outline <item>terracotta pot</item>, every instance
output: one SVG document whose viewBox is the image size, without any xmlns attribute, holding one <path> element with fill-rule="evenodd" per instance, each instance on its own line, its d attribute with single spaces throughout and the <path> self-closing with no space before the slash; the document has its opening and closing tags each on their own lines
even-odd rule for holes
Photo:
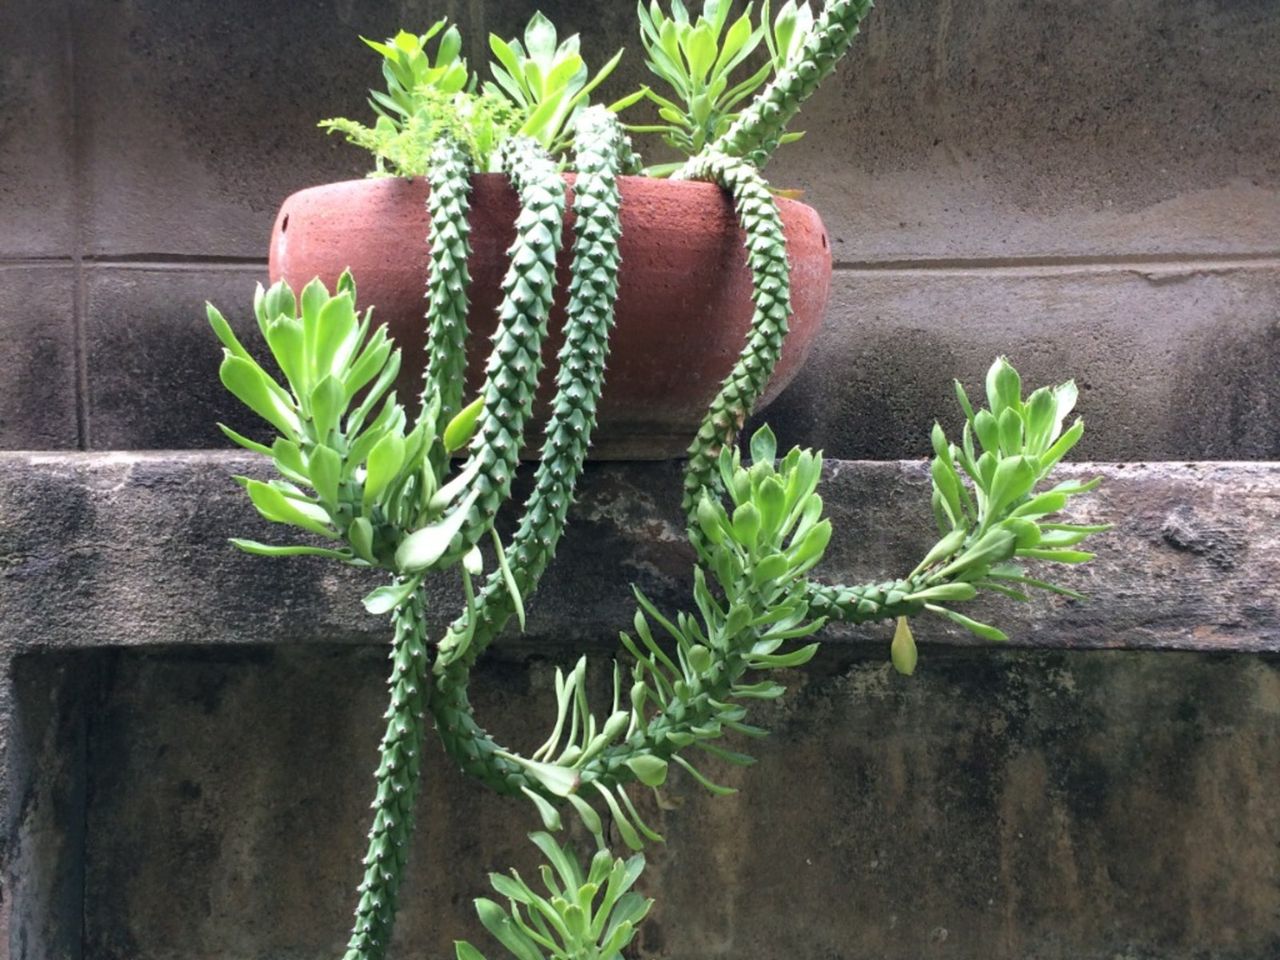
<svg viewBox="0 0 1280 960">
<path fill-rule="evenodd" d="M 623 177 L 622 181 L 622 266 L 615 328 L 592 456 L 601 459 L 660 459 L 682 455 L 720 384 L 739 355 L 751 318 L 750 283 L 741 236 L 729 197 L 712 184 Z M 429 232 L 425 181 L 386 178 L 343 182 L 306 189 L 287 198 L 277 217 L 270 248 L 270 275 L 298 288 L 317 275 L 332 287 L 344 267 L 353 270 L 361 306 L 375 306 L 375 318 L 387 323 L 405 358 L 399 396 L 417 397 L 425 335 L 423 319 Z M 477 175 L 472 200 L 472 275 L 468 396 L 477 390 L 495 321 L 507 249 L 513 240 L 518 198 L 503 176 Z M 820 326 L 830 290 L 831 258 L 826 232 L 815 210 L 785 199 L 779 203 L 788 240 L 794 314 L 784 352 L 761 406 L 779 393 L 797 373 Z M 560 286 L 544 356 L 548 364 L 539 396 L 543 412 L 553 390 L 554 357 L 560 345 L 573 218 L 568 216 L 559 273 Z M 531 432 L 526 439 L 535 455 L 540 434 Z"/>
</svg>

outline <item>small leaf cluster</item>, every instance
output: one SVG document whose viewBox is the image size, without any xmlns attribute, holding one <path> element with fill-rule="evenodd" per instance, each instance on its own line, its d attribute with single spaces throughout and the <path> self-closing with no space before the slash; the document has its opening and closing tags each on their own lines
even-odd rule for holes
<svg viewBox="0 0 1280 960">
<path fill-rule="evenodd" d="M 383 325 L 371 331 L 371 311 L 356 313 L 354 280 L 344 273 L 332 296 L 320 280 L 312 280 L 297 297 L 284 281 L 256 292 L 254 306 L 259 328 L 285 381 L 282 385 L 248 353 L 217 308 L 207 306 L 208 319 L 225 348 L 219 376 L 227 389 L 280 433 L 269 447 L 221 427 L 235 443 L 271 459 L 280 477 L 269 481 L 238 477 L 262 517 L 345 545 L 322 548 L 305 544 L 268 545 L 246 540 L 232 541 L 243 551 L 265 556 L 326 555 L 354 565 L 380 567 L 411 578 L 439 561 L 471 507 L 470 476 L 464 471 L 446 482 L 432 462 L 432 449 L 444 450 L 437 462 L 448 463 L 447 454 L 468 444 L 481 408 L 475 402 L 438 430 L 438 403 L 429 403 L 412 427 L 393 389 L 401 361 Z M 383 613 L 397 605 L 417 583 L 411 579 L 370 596 L 371 610 Z"/>
<path fill-rule="evenodd" d="M 379 115 L 405 120 L 416 112 L 416 98 L 423 90 L 430 89 L 447 94 L 454 94 L 474 86 L 465 58 L 460 57 L 462 42 L 457 26 L 448 26 L 446 18 L 435 22 L 423 35 L 417 35 L 402 30 L 394 37 L 383 43 L 360 37 L 363 42 L 383 57 L 382 72 L 387 85 L 387 92 L 371 91 L 370 104 Z M 427 49 L 427 43 L 439 34 L 434 61 Z"/>
<path fill-rule="evenodd" d="M 738 116 L 738 108 L 790 62 L 802 47 L 813 27 L 814 17 L 807 3 L 787 0 L 770 26 L 768 0 L 763 5 L 760 22 L 753 25 L 753 3 L 729 25 L 731 3 L 726 0 L 706 0 L 697 19 L 692 18 L 681 0 L 671 0 L 671 16 L 666 14 L 657 0 L 639 1 L 637 9 L 647 66 L 671 91 L 668 97 L 646 86 L 641 94 L 656 105 L 663 123 L 629 127 L 634 131 L 660 134 L 668 145 L 692 157 L 724 135 Z M 747 76 L 733 76 L 764 41 L 768 54 L 764 63 Z M 670 172 L 677 165 L 651 168 L 650 173 Z M 803 134 L 787 133 L 780 142 L 792 142 Z"/>
<path fill-rule="evenodd" d="M 558 42 L 556 27 L 540 11 L 535 13 L 525 28 L 523 44 L 518 38 L 507 41 L 490 34 L 490 47 L 497 61 L 489 66 L 495 80 L 484 84 L 485 91 L 495 97 L 507 97 L 522 110 L 527 118 L 516 134 L 533 138 L 552 154 L 563 153 L 571 144 L 574 118 L 589 104 L 590 93 L 612 73 L 622 56 L 620 49 L 593 77 L 580 53 L 580 42 L 577 34 Z M 626 107 L 626 100 L 609 107 L 615 111 Z"/>
<path fill-rule="evenodd" d="M 517 960 L 621 960 L 622 951 L 630 944 L 639 925 L 654 903 L 632 889 L 644 868 L 644 856 L 638 853 L 625 860 L 613 857 L 606 848 L 598 850 L 585 872 L 570 849 L 560 845 L 547 833 L 537 832 L 529 836 L 549 862 L 539 869 L 544 892 L 535 891 L 513 868 L 509 875 L 489 874 L 490 885 L 507 900 L 507 908 L 488 898 L 478 898 L 474 903 L 480 920 L 492 936 Z M 457 960 L 486 960 L 481 952 L 464 940 L 455 943 Z"/>
<path fill-rule="evenodd" d="M 500 144 L 518 132 L 525 121 L 525 113 L 505 98 L 488 92 L 446 93 L 432 87 L 423 87 L 413 99 L 414 111 L 401 119 L 385 114 L 379 116 L 372 127 L 344 117 L 322 120 L 319 126 L 329 132 L 343 134 L 347 142 L 373 153 L 376 167 L 370 176 L 419 176 L 429 171 L 431 153 L 442 140 L 451 139 L 463 145 L 477 167 L 482 170 L 492 169 L 496 151 Z"/>
<path fill-rule="evenodd" d="M 816 642 L 785 651 L 782 646 L 816 633 L 825 621 L 809 617 L 805 575 L 821 558 L 832 534 L 831 523 L 822 518 L 822 499 L 815 491 L 823 468 L 820 455 L 796 448 L 775 464 L 776 441 L 766 426 L 751 440 L 755 463 L 744 467 L 737 449 L 727 449 L 718 461 L 731 508 L 705 497 L 697 516 L 704 535 L 694 576 L 695 613 L 680 612 L 669 619 L 639 590 L 632 631 L 621 633 L 621 642 L 633 659 L 629 690 L 623 685 L 620 665 L 614 664 L 612 704 L 601 723 L 588 702 L 585 657 L 567 674 L 556 672 L 557 711 L 552 734 L 528 759 L 500 749 L 494 753 L 522 768 L 535 789 L 521 788 L 535 802 L 547 829 L 560 829 L 560 816 L 548 797 L 566 799 L 593 834 L 602 835 L 603 822 L 587 801 L 593 789 L 607 808 L 623 842 L 636 851 L 659 836 L 643 822 L 624 786 L 633 779 L 653 788 L 663 784 L 674 762 L 714 795 L 736 792 L 709 779 L 679 751 L 695 746 L 717 760 L 744 766 L 754 763 L 752 756 L 725 748 L 714 742 L 730 732 L 758 738 L 767 732 L 746 722 L 746 702 L 778 698 L 786 688 L 772 679 L 745 681 L 746 672 L 796 667 L 808 662 L 819 648 Z"/>
<path fill-rule="evenodd" d="M 589 103 L 592 92 L 615 68 L 623 53 L 619 50 L 593 77 L 581 54 L 578 35 L 559 40 L 554 24 L 539 12 L 527 23 L 522 40 L 490 36 L 490 47 L 496 60 L 489 66 L 494 79 L 481 85 L 460 54 L 462 40 L 456 26 L 446 26 L 447 18 L 438 21 L 422 36 L 403 31 L 384 43 L 361 39 L 383 57 L 383 76 L 388 89 L 371 91 L 370 105 L 378 116 L 373 128 L 346 118 L 325 119 L 320 126 L 375 154 L 375 175 L 419 176 L 427 173 L 432 149 L 448 136 L 465 146 L 479 171 L 497 170 L 497 150 L 505 140 L 518 136 L 530 137 L 555 156 L 571 147 L 574 120 Z M 609 107 L 617 111 L 641 98 L 639 92 Z M 434 59 L 426 47 L 438 36 Z"/>
<path fill-rule="evenodd" d="M 1020 587 L 1032 587 L 1078 597 L 1073 591 L 1027 577 L 1015 561 L 1022 559 L 1076 564 L 1091 560 L 1094 554 L 1074 548 L 1092 534 L 1108 529 L 1106 525 L 1087 525 L 1047 521 L 1045 517 L 1063 510 L 1071 497 L 1094 489 L 1100 481 L 1065 480 L 1045 490 L 1036 489 L 1083 435 L 1083 420 L 1064 426 L 1078 398 L 1074 382 L 1037 390 L 1024 399 L 1018 372 L 1002 356 L 991 366 L 985 382 L 989 407 L 976 412 L 962 386 L 956 382 L 956 394 L 966 418 L 960 444 L 949 442 L 940 424 L 933 427 L 932 506 L 942 537 L 908 578 L 918 589 L 906 597 L 990 640 L 1006 640 L 1004 633 L 940 605 L 944 602 L 969 600 L 981 587 L 1021 600 L 1028 599 Z"/>
</svg>

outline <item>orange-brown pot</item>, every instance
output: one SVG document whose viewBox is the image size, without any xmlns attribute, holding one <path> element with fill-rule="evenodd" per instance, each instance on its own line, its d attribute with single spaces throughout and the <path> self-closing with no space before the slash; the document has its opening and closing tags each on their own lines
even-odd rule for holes
<svg viewBox="0 0 1280 960">
<path fill-rule="evenodd" d="M 730 198 L 713 184 L 624 177 L 619 180 L 622 198 L 621 276 L 614 333 L 592 456 L 601 459 L 660 459 L 682 455 L 722 380 L 740 354 L 752 315 L 750 275 Z M 270 276 L 298 288 L 317 275 L 331 288 L 344 268 L 352 269 L 361 306 L 375 306 L 374 318 L 387 323 L 405 359 L 399 390 L 401 398 L 416 398 L 424 353 L 424 296 L 429 263 L 425 181 L 386 178 L 341 182 L 299 191 L 285 201 L 277 217 L 270 246 Z M 470 270 L 472 277 L 467 395 L 478 389 L 500 298 L 500 287 L 518 208 L 517 197 L 504 176 L 484 174 L 474 177 Z M 831 257 L 825 229 L 814 209 L 783 199 L 779 203 L 788 243 L 794 313 L 783 355 L 760 407 L 777 395 L 797 373 L 820 326 L 830 291 Z M 541 414 L 553 392 L 554 357 L 560 345 L 573 217 L 568 215 L 559 272 L 559 288 L 544 356 L 549 364 L 539 394 Z M 531 454 L 538 448 L 537 434 L 527 434 Z"/>
</svg>

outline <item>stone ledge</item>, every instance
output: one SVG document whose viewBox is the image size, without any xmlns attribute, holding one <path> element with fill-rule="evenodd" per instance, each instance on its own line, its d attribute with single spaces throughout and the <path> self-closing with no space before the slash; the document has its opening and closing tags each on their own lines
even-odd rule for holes
<svg viewBox="0 0 1280 960">
<path fill-rule="evenodd" d="M 377 577 L 315 560 L 264 560 L 241 555 L 225 545 L 227 536 L 274 537 L 231 481 L 232 474 L 260 472 L 256 457 L 230 453 L 0 454 L 0 607 L 6 652 L 170 645 L 286 644 L 303 642 L 376 643 L 386 640 L 385 624 L 363 612 L 357 598 Z M 1078 510 L 1079 519 L 1113 522 L 1116 529 L 1098 538 L 1096 562 L 1061 572 L 1058 581 L 1089 594 L 1085 604 L 1043 595 L 1028 606 L 990 599 L 968 605 L 974 615 L 1002 626 L 1017 645 L 1045 648 L 1110 648 L 1239 651 L 1280 650 L 1280 463 L 1074 464 L 1069 474 L 1104 476 L 1104 486 Z M 588 471 L 563 549 L 530 607 L 529 635 L 508 644 L 613 646 L 617 630 L 630 622 L 632 581 L 667 608 L 686 603 L 691 555 L 678 518 L 679 464 L 597 464 Z M 923 462 L 830 461 L 822 492 L 838 531 L 822 575 L 854 583 L 908 570 L 931 540 Z M 969 643 L 968 637 L 933 619 L 916 628 L 920 642 Z M 888 629 L 831 627 L 824 636 L 835 641 L 885 640 Z M 441 624 L 457 608 L 450 588 L 440 586 L 433 607 Z"/>
</svg>

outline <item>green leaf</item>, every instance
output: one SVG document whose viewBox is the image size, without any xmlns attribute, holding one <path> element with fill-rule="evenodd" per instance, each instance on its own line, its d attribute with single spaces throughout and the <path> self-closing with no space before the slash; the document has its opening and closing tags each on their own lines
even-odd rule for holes
<svg viewBox="0 0 1280 960">
<path fill-rule="evenodd" d="M 765 424 L 760 427 L 751 438 L 750 445 L 752 460 L 756 463 L 767 463 L 772 464 L 776 458 L 777 443 L 776 438 L 769 426 Z"/>
<path fill-rule="evenodd" d="M 581 781 L 578 772 L 572 769 L 553 764 L 535 761 L 502 751 L 496 751 L 497 755 L 501 756 L 521 766 L 532 777 L 540 783 L 549 791 L 557 796 L 568 797 L 578 789 Z"/>
<path fill-rule="evenodd" d="M 717 784 L 710 780 L 685 759 L 677 754 L 672 758 L 693 777 L 697 782 L 714 795 L 719 796 L 728 796 L 738 793 L 737 789 Z"/>
<path fill-rule="evenodd" d="M 456 960 L 487 960 L 475 947 L 473 947 L 470 943 L 463 941 L 455 941 Z"/>
<path fill-rule="evenodd" d="M 281 433 L 296 440 L 302 434 L 302 427 L 295 406 L 280 397 L 283 392 L 254 362 L 232 355 L 228 352 L 221 364 L 219 375 L 224 386 L 254 412 L 277 428 Z"/>
<path fill-rule="evenodd" d="M 995 642 L 1003 642 L 1008 640 L 1008 636 L 995 627 L 974 620 L 950 609 L 932 604 L 926 604 L 925 609 L 945 617 L 958 624 L 983 639 Z"/>
<path fill-rule="evenodd" d="M 542 955 L 533 942 L 522 932 L 516 926 L 506 912 L 496 903 L 486 898 L 477 898 L 474 903 L 477 914 L 485 928 L 519 960 L 543 960 Z"/>
<path fill-rule="evenodd" d="M 603 799 L 610 812 L 614 824 L 626 845 L 633 851 L 643 850 L 644 844 L 639 834 L 622 810 L 612 792 L 597 781 L 592 781 L 592 784 Z M 590 916 L 590 903 L 584 909 Z"/>
<path fill-rule="evenodd" d="M 395 583 L 377 588 L 366 595 L 361 601 L 368 613 L 375 615 L 382 615 L 390 612 L 402 605 L 423 581 L 420 575 L 401 579 Z"/>
<path fill-rule="evenodd" d="M 521 787 L 522 792 L 533 802 L 546 829 L 554 831 L 561 830 L 562 824 L 559 813 L 552 804 L 543 797 L 526 787 Z"/>
<path fill-rule="evenodd" d="M 215 334 L 232 356 L 253 362 L 248 352 L 242 345 L 221 313 L 210 303 L 206 302 L 206 315 Z"/>
<path fill-rule="evenodd" d="M 398 432 L 389 432 L 381 438 L 369 453 L 363 492 L 363 501 L 366 512 L 370 509 L 399 474 L 404 463 L 405 449 L 405 438 Z"/>
<path fill-rule="evenodd" d="M 325 548 L 301 545 L 294 545 L 286 546 L 265 544 L 255 541 L 237 538 L 230 538 L 229 542 L 236 548 L 253 555 L 269 557 L 318 556 L 347 561 L 351 559 L 350 555 L 341 551 Z"/>
<path fill-rule="evenodd" d="M 1011 409 L 1016 413 L 1021 413 L 1021 378 L 1005 357 L 999 357 L 988 371 L 986 382 L 989 405 L 993 414 L 998 417 L 1007 409 Z"/>
<path fill-rule="evenodd" d="M 598 813 L 581 797 L 576 793 L 571 792 L 565 796 L 574 807 L 586 827 L 593 835 L 600 836 L 603 832 L 603 825 Z"/>
<path fill-rule="evenodd" d="M 973 422 L 973 429 L 984 451 L 992 453 L 998 453 L 1000 446 L 1000 437 L 999 424 L 995 415 L 990 410 L 982 410 L 977 413 Z"/>
<path fill-rule="evenodd" d="M 337 507 L 342 465 L 342 459 L 336 451 L 327 446 L 317 446 L 308 457 L 307 472 L 312 486 L 323 503 L 332 509 Z"/>
<path fill-rule="evenodd" d="M 833 528 L 830 520 L 824 519 L 812 527 L 799 542 L 792 545 L 788 551 L 793 567 L 797 573 L 809 569 L 821 559 L 831 539 Z"/>
<path fill-rule="evenodd" d="M 301 398 L 307 396 L 314 380 L 307 369 L 305 355 L 304 334 L 301 322 L 294 318 L 282 315 L 269 322 L 264 333 L 265 338 L 278 366 L 296 395 Z"/>
<path fill-rule="evenodd" d="M 373 531 L 371 522 L 366 517 L 357 517 L 350 524 L 347 531 L 348 540 L 358 556 L 370 563 L 374 563 L 376 559 L 373 553 Z"/>
<path fill-rule="evenodd" d="M 288 497 L 277 487 L 251 479 L 243 482 L 252 502 L 262 516 L 271 521 L 296 526 L 325 537 L 336 539 L 338 534 L 330 527 L 331 519 L 328 513 L 321 507 Z"/>
<path fill-rule="evenodd" d="M 891 662 L 898 673 L 909 677 L 914 673 L 918 659 L 918 654 L 913 635 L 906 616 L 899 616 L 891 644 Z"/>
<path fill-rule="evenodd" d="M 636 776 L 639 781 L 645 785 L 651 787 L 661 786 L 666 780 L 669 765 L 667 761 L 659 757 L 649 754 L 639 754 L 626 759 L 625 764 Z"/>
<path fill-rule="evenodd" d="M 1038 479 L 1037 471 L 1033 462 L 1029 457 L 1016 456 L 1002 459 L 998 463 L 988 492 L 989 498 L 987 512 L 988 518 L 996 518 L 1002 516 L 1007 507 L 1028 494 Z"/>
<path fill-rule="evenodd" d="M 906 599 L 910 601 L 928 601 L 941 602 L 966 601 L 974 598 L 978 591 L 971 583 L 963 582 L 953 582 L 934 585 L 908 595 Z"/>
<path fill-rule="evenodd" d="M 358 342 L 359 324 L 352 297 L 345 292 L 329 299 L 320 310 L 316 322 L 316 331 L 311 345 L 313 374 L 319 380 L 327 376 L 342 377 L 354 353 Z"/>
<path fill-rule="evenodd" d="M 241 435 L 224 424 L 218 423 L 217 425 L 221 432 L 235 443 L 240 446 L 252 452 L 262 454 L 267 456 L 271 456 L 271 449 L 264 445 L 251 440 Z"/>
<path fill-rule="evenodd" d="M 494 542 L 499 570 L 512 603 L 519 627 L 522 633 L 526 630 L 526 616 L 523 598 L 517 582 L 508 561 L 500 536 L 495 528 L 490 529 Z"/>
<path fill-rule="evenodd" d="M 444 430 L 443 437 L 443 442 L 446 452 L 452 453 L 466 446 L 471 440 L 475 432 L 477 422 L 484 406 L 484 398 L 481 394 L 455 416 L 451 420 Z"/>
<path fill-rule="evenodd" d="M 416 572 L 428 569 L 444 556 L 453 540 L 461 530 L 480 491 L 476 489 L 450 513 L 436 522 L 413 532 L 402 541 L 395 554 L 395 561 L 398 569 L 408 572 Z"/>
<path fill-rule="evenodd" d="M 1017 556 L 1025 558 L 1069 564 L 1078 564 L 1088 562 L 1096 556 L 1093 552 L 1058 549 L 1023 549 L 1017 551 Z"/>
</svg>

